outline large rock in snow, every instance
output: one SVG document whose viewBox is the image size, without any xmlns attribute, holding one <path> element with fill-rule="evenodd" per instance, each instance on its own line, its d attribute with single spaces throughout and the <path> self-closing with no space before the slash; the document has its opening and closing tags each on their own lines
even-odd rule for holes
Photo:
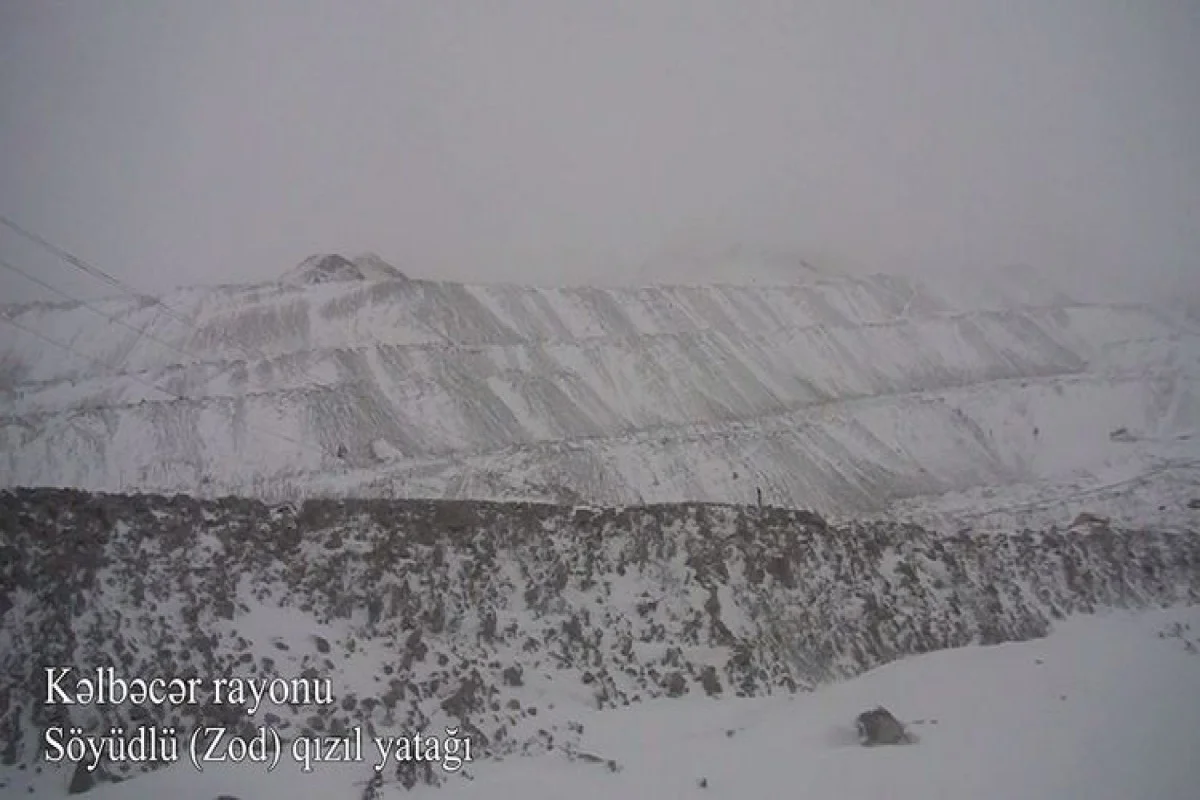
<svg viewBox="0 0 1200 800">
<path fill-rule="evenodd" d="M 868 746 L 894 744 L 908 744 L 912 742 L 902 723 L 893 716 L 886 708 L 881 706 L 860 714 L 856 721 L 856 726 L 861 744 Z"/>
</svg>

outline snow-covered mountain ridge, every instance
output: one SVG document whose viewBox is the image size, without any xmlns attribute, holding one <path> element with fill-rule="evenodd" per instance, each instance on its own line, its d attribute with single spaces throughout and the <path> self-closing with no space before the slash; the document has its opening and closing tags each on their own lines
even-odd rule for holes
<svg viewBox="0 0 1200 800">
<path fill-rule="evenodd" d="M 685 504 L 617 509 L 461 501 L 323 500 L 273 508 L 251 499 L 100 495 L 62 490 L 14 490 L 0 498 L 0 761 L 32 767 L 41 759 L 47 725 L 77 726 L 94 735 L 112 726 L 167 725 L 185 737 L 196 725 L 225 725 L 236 731 L 267 724 L 284 736 L 344 733 L 359 725 L 371 735 L 457 728 L 471 737 L 477 759 L 546 751 L 588 762 L 582 722 L 594 711 L 665 697 L 788 694 L 861 673 L 902 656 L 975 643 L 992 644 L 1042 636 L 1062 617 L 1105 609 L 1200 604 L 1200 538 L 1191 533 L 1128 531 L 1086 521 L 1071 530 L 997 536 L 936 534 L 914 526 L 884 523 L 832 526 L 811 513 L 783 509 Z M 335 702 L 329 705 L 274 705 L 247 716 L 240 706 L 201 702 L 183 706 L 45 705 L 45 665 L 90 672 L 111 664 L 124 676 L 330 678 Z M 445 778 L 411 764 L 385 776 L 390 783 Z M 73 766 L 40 764 L 64 786 Z M 104 767 L 115 778 L 138 769 L 128 764 Z M 371 763 L 362 763 L 356 781 L 371 778 Z M 360 796 L 360 791 L 344 785 L 341 796 Z"/>
<path fill-rule="evenodd" d="M 1135 524 L 1195 525 L 1196 515 L 1175 500 L 1173 485 L 1199 481 L 1200 326 L 1183 311 L 1135 304 L 1107 305 L 1074 301 L 1025 273 L 1008 293 L 884 276 L 857 277 L 804 273 L 805 283 L 624 288 L 487 286 L 409 280 L 378 259 L 311 258 L 277 284 L 180 290 L 161 300 L 120 298 L 84 306 L 36 304 L 3 309 L 18 325 L 85 354 L 66 353 L 35 335 L 5 325 L 0 351 L 0 484 L 258 495 L 269 499 L 356 495 L 591 501 L 608 504 L 687 501 L 748 502 L 760 487 L 769 503 L 814 508 L 834 517 L 902 513 L 943 530 L 994 518 L 1001 527 L 1036 500 L 1029 487 L 1056 487 L 1064 506 L 1030 522 L 1065 521 L 1082 509 L 1071 498 Z M 957 510 L 967 495 L 974 497 L 971 523 Z"/>
</svg>

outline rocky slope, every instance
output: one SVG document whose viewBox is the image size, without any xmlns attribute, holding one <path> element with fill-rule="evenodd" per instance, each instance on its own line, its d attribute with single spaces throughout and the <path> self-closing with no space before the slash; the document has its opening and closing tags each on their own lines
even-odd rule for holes
<svg viewBox="0 0 1200 800">
<path fill-rule="evenodd" d="M 850 277 L 799 271 L 796 284 L 571 288 L 465 285 L 408 279 L 377 259 L 312 258 L 274 284 L 181 290 L 162 300 L 118 298 L 88 306 L 39 304 L 0 309 L 14 324 L 0 326 L 0 486 L 66 486 L 95 490 L 254 495 L 270 500 L 359 495 L 627 503 L 690 501 L 753 503 L 757 488 L 778 505 L 814 508 L 835 519 L 870 513 L 905 516 L 945 530 L 994 520 L 1002 528 L 1050 489 L 1064 507 L 1030 521 L 1039 526 L 1077 514 L 1073 496 L 1131 523 L 1185 527 L 1198 521 L 1161 493 L 1200 480 L 1200 326 L 1182 310 L 1076 302 L 1022 273 L 1015 292 L 919 282 L 890 276 Z M 958 512 L 969 495 L 972 518 Z"/>
<path fill-rule="evenodd" d="M 578 726 L 543 726 L 537 713 L 548 695 L 586 709 L 620 706 L 663 695 L 756 695 L 792 691 L 862 672 L 899 656 L 970 643 L 993 643 L 1042 636 L 1057 617 L 1100 609 L 1200 603 L 1200 538 L 1194 534 L 1114 529 L 1086 518 L 1076 528 L 1005 536 L 940 535 L 909 525 L 878 523 L 831 526 L 814 514 L 782 509 L 693 504 L 614 508 L 417 500 L 311 500 L 299 506 L 269 506 L 252 499 L 108 495 L 65 490 L 14 490 L 0 495 L 0 759 L 38 770 L 47 726 L 77 726 L 89 733 L 139 725 L 171 726 L 182 738 L 197 725 L 270 726 L 284 736 L 340 734 L 358 727 L 371 734 L 458 728 L 470 736 L 477 758 L 551 749 L 578 759 Z M 71 667 L 83 673 L 111 664 L 125 677 L 178 676 L 331 679 L 331 705 L 265 705 L 254 714 L 204 698 L 185 706 L 46 705 L 45 666 Z M 396 780 L 437 779 L 438 773 L 417 774 L 410 765 Z M 104 770 L 119 779 L 122 766 Z"/>
</svg>

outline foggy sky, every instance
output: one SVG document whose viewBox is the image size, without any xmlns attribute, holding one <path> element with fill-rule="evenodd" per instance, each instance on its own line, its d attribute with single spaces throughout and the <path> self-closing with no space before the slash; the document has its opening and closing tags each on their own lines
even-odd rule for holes
<svg viewBox="0 0 1200 800">
<path fill-rule="evenodd" d="M 1088 283 L 1164 290 L 1200 276 L 1200 3 L 1195 0 L 906 0 L 902 2 L 698 0 L 340 2 L 336 0 L 0 0 L 0 211 L 144 291 L 163 291 L 178 284 L 269 280 L 314 252 L 376 252 L 413 276 L 548 283 L 618 282 L 644 275 L 645 264 L 715 253 L 735 244 L 789 251 L 833 271 L 985 270 L 1015 261 Z M 0 228 L 0 255 L 75 293 L 112 293 Z M 0 272 L 0 302 L 45 296 L 16 277 Z"/>
</svg>

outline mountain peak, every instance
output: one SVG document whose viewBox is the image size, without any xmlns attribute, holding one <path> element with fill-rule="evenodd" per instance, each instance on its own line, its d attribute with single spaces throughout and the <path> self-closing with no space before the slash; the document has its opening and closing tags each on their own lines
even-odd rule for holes
<svg viewBox="0 0 1200 800">
<path fill-rule="evenodd" d="M 309 257 L 283 275 L 281 279 L 283 283 L 295 285 L 310 285 L 334 282 L 359 281 L 404 280 L 406 276 L 379 256 L 369 252 L 351 260 L 339 254 L 317 254 Z"/>
</svg>

